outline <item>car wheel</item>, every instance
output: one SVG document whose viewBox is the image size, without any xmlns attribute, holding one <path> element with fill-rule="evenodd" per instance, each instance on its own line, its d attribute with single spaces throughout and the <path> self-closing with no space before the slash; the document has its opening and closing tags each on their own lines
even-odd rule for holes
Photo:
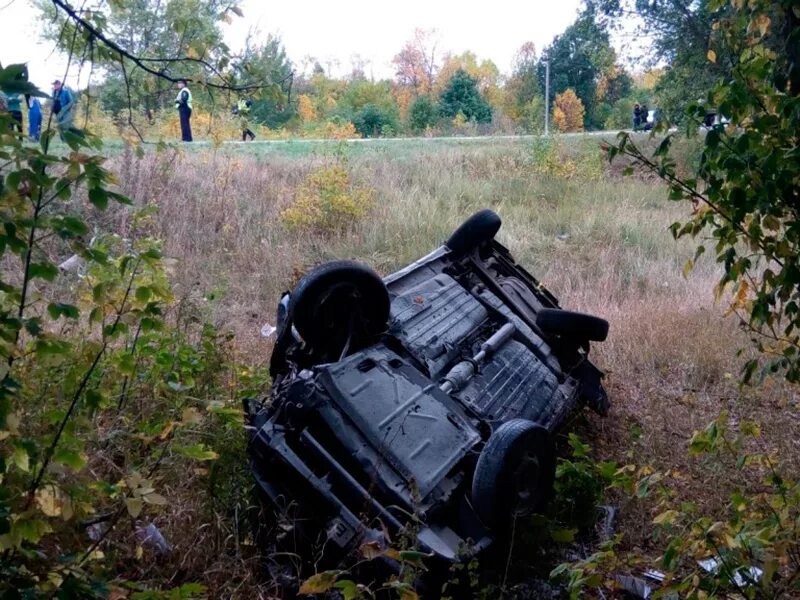
<svg viewBox="0 0 800 600">
<path fill-rule="evenodd" d="M 536 316 L 536 324 L 544 333 L 563 337 L 572 338 L 578 341 L 604 341 L 607 337 L 609 329 L 609 323 L 602 318 L 583 313 L 547 308 L 539 311 Z"/>
<path fill-rule="evenodd" d="M 555 450 L 552 438 L 546 429 L 535 423 L 524 419 L 513 419 L 501 425 L 490 437 L 479 456 L 472 482 L 472 504 L 478 516 L 485 525 L 494 528 L 499 527 L 511 517 L 533 513 L 542 509 L 551 496 L 555 477 Z"/>
<path fill-rule="evenodd" d="M 464 254 L 484 243 L 494 238 L 501 226 L 502 222 L 499 216 L 493 211 L 489 209 L 484 209 L 474 214 L 470 217 L 456 229 L 446 242 L 445 244 L 454 254 Z"/>
<path fill-rule="evenodd" d="M 292 292 L 289 307 L 289 317 L 296 330 L 306 343 L 316 350 L 340 352 L 347 344 L 352 350 L 385 331 L 389 316 L 390 303 L 388 292 L 381 278 L 368 267 L 352 261 L 333 261 L 314 268 L 305 275 Z"/>
</svg>

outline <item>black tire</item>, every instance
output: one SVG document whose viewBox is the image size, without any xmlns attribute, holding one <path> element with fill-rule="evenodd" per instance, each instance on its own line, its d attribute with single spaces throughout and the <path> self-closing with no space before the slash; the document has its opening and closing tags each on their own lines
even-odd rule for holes
<svg viewBox="0 0 800 600">
<path fill-rule="evenodd" d="M 552 438 L 547 430 L 534 422 L 523 419 L 513 419 L 501 425 L 489 438 L 479 457 L 473 478 L 471 495 L 473 507 L 481 521 L 490 528 L 499 528 L 514 516 L 529 514 L 542 510 L 552 494 L 555 476 L 555 447 Z"/>
<path fill-rule="evenodd" d="M 389 316 L 390 301 L 388 292 L 381 278 L 370 268 L 352 261 L 333 261 L 314 268 L 305 275 L 292 292 L 289 307 L 289 317 L 302 339 L 315 349 L 341 351 L 349 335 L 351 350 L 385 331 Z"/>
<path fill-rule="evenodd" d="M 583 313 L 546 308 L 540 310 L 536 316 L 536 324 L 544 333 L 561 337 L 574 339 L 576 342 L 593 341 L 601 342 L 606 340 L 609 329 L 609 323 L 602 318 Z"/>
<path fill-rule="evenodd" d="M 501 226 L 502 222 L 499 216 L 493 211 L 489 209 L 483 209 L 472 215 L 454 231 L 445 244 L 452 252 L 458 255 L 466 253 L 486 242 L 494 238 Z"/>
</svg>

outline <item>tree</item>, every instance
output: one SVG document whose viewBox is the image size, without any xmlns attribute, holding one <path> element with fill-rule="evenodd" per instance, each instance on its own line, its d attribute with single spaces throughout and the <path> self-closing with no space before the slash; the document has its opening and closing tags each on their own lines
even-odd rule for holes
<svg viewBox="0 0 800 600">
<path fill-rule="evenodd" d="M 506 85 L 508 96 L 506 106 L 506 111 L 512 119 L 519 121 L 523 120 L 525 109 L 536 97 L 541 95 L 538 74 L 538 62 L 535 47 L 532 42 L 526 42 L 518 51 L 515 57 L 512 75 Z"/>
<path fill-rule="evenodd" d="M 543 51 L 542 58 L 538 65 L 540 86 L 544 88 L 545 67 L 544 62 L 549 60 L 551 79 L 551 99 L 569 88 L 573 89 L 585 107 L 585 126 L 590 127 L 602 127 L 603 123 L 593 121 L 595 105 L 597 104 L 597 85 L 603 75 L 613 73 L 615 68 L 616 55 L 610 44 L 608 32 L 595 20 L 595 13 L 591 6 Z"/>
<path fill-rule="evenodd" d="M 354 116 L 352 120 L 353 124 L 358 132 L 365 138 L 372 137 L 377 137 L 383 135 L 391 135 L 397 131 L 397 117 L 396 112 L 371 104 L 365 104 Z"/>
<path fill-rule="evenodd" d="M 476 80 L 478 91 L 492 107 L 501 107 L 504 92 L 499 87 L 500 72 L 497 66 L 490 60 L 479 60 L 474 53 L 468 51 L 458 55 L 447 55 L 444 60 L 439 72 L 435 85 L 435 90 L 440 94 L 450 82 L 453 76 L 458 70 L 462 70 Z"/>
<path fill-rule="evenodd" d="M 396 125 L 399 112 L 392 90 L 391 82 L 387 81 L 374 82 L 366 80 L 357 80 L 349 82 L 340 97 L 335 112 L 339 117 L 352 121 L 355 125 L 355 116 L 366 107 L 371 106 L 370 112 L 374 113 L 378 110 Z"/>
<path fill-rule="evenodd" d="M 238 79 L 243 82 L 250 81 L 280 81 L 286 83 L 258 95 L 252 105 L 250 113 L 254 121 L 275 129 L 285 124 L 296 114 L 291 102 L 290 93 L 293 70 L 292 65 L 279 38 L 269 34 L 264 44 L 256 45 L 253 41 L 253 36 L 248 36 L 242 54 L 234 63 L 233 68 L 237 71 Z"/>
<path fill-rule="evenodd" d="M 243 14 L 235 0 L 133 0 L 129 2 L 101 1 L 90 10 L 76 9 L 65 0 L 37 0 L 44 26 L 44 35 L 73 56 L 81 56 L 107 71 L 108 89 L 113 92 L 104 104 L 117 112 L 128 111 L 128 122 L 133 126 L 133 113 L 139 109 L 152 118 L 153 111 L 172 106 L 174 94 L 173 84 L 184 77 L 193 83 L 195 96 L 207 94 L 207 101 L 212 102 L 211 93 L 222 93 L 228 96 L 243 93 L 254 95 L 279 93 L 286 80 L 276 81 L 270 78 L 246 79 L 239 77 L 243 69 L 232 69 L 233 56 L 223 41 L 221 24 Z"/>
<path fill-rule="evenodd" d="M 433 88 L 437 68 L 436 53 L 438 42 L 435 30 L 424 30 L 417 27 L 411 40 L 406 43 L 398 54 L 393 58 L 392 62 L 395 67 L 397 82 L 402 86 L 410 88 L 415 96 L 430 93 Z"/>
<path fill-rule="evenodd" d="M 563 132 L 574 132 L 583 131 L 584 116 L 585 110 L 583 104 L 572 89 L 567 89 L 562 93 L 556 95 L 554 103 L 553 116 L 554 123 L 559 130 Z"/>
<path fill-rule="evenodd" d="M 608 148 L 609 156 L 627 155 L 638 165 L 661 176 L 670 186 L 670 199 L 691 201 L 694 209 L 686 222 L 671 225 L 674 237 L 708 235 L 715 241 L 713 250 L 724 271 L 717 288 L 719 298 L 730 288 L 733 293 L 730 309 L 751 332 L 763 359 L 746 362 L 743 379 L 749 380 L 762 363 L 763 373 L 783 371 L 790 381 L 800 381 L 800 216 L 797 209 L 800 198 L 800 163 L 796 144 L 800 134 L 800 18 L 793 0 L 754 0 L 728 7 L 720 0 L 708 3 L 714 33 L 705 59 L 712 66 L 724 52 L 732 64 L 705 98 L 705 105 L 715 106 L 731 123 L 712 127 L 705 136 L 697 179 L 680 176 L 668 152 L 675 134 L 667 134 L 652 156 L 648 156 L 625 134 L 620 134 L 619 143 Z M 688 123 L 696 128 L 707 114 L 703 103 L 692 105 L 687 112 Z M 694 259 L 687 262 L 687 270 L 707 248 L 699 245 Z"/>
<path fill-rule="evenodd" d="M 694 102 L 705 96 L 719 78 L 728 75 L 732 57 L 726 46 L 717 48 L 718 60 L 714 63 L 709 63 L 706 58 L 712 36 L 712 23 L 722 15 L 728 14 L 731 9 L 727 7 L 714 11 L 710 10 L 711 0 L 657 0 L 649 2 L 641 2 L 634 0 L 604 0 L 598 3 L 598 15 L 609 17 L 618 26 L 635 15 L 642 22 L 635 32 L 636 37 L 649 39 L 647 62 L 651 65 L 668 64 L 656 87 L 657 104 L 669 118 L 676 122 L 683 121 L 687 102 Z"/>
<path fill-rule="evenodd" d="M 430 96 L 418 96 L 412 103 L 409 112 L 409 125 L 412 131 L 416 133 L 423 131 L 435 123 L 437 115 L 437 108 Z"/>
<path fill-rule="evenodd" d="M 457 69 L 442 92 L 440 98 L 440 111 L 443 116 L 453 119 L 460 113 L 468 120 L 473 120 L 478 123 L 486 123 L 491 121 L 492 115 L 492 108 L 481 95 L 477 86 L 477 80 L 469 75 L 465 70 Z"/>
</svg>

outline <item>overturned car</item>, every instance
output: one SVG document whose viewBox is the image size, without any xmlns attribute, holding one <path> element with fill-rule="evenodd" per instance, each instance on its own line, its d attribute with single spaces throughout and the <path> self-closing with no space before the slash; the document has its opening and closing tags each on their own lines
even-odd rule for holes
<svg viewBox="0 0 800 600">
<path fill-rule="evenodd" d="M 412 536 L 415 547 L 442 562 L 460 561 L 480 552 L 501 536 L 514 517 L 541 510 L 552 489 L 555 471 L 553 434 L 576 408 L 585 405 L 604 415 L 609 407 L 600 372 L 588 359 L 590 342 L 605 340 L 609 323 L 595 316 L 561 310 L 555 297 L 517 263 L 494 237 L 502 222 L 490 209 L 473 214 L 443 245 L 411 265 L 383 279 L 361 264 L 342 260 L 312 269 L 279 303 L 277 338 L 271 361 L 273 384 L 268 399 L 247 403 L 248 448 L 257 487 L 266 505 L 287 517 L 281 535 L 295 554 L 321 549 L 327 560 L 336 563 L 367 543 L 384 549 L 398 533 Z"/>
</svg>

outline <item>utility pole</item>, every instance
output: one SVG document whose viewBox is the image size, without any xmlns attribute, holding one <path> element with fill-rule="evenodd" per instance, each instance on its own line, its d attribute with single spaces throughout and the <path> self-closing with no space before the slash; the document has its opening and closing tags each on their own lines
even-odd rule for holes
<svg viewBox="0 0 800 600">
<path fill-rule="evenodd" d="M 548 59 L 545 63 L 546 70 L 545 83 L 545 116 L 544 135 L 547 136 L 549 135 L 549 117 L 550 75 L 550 62 Z"/>
</svg>

